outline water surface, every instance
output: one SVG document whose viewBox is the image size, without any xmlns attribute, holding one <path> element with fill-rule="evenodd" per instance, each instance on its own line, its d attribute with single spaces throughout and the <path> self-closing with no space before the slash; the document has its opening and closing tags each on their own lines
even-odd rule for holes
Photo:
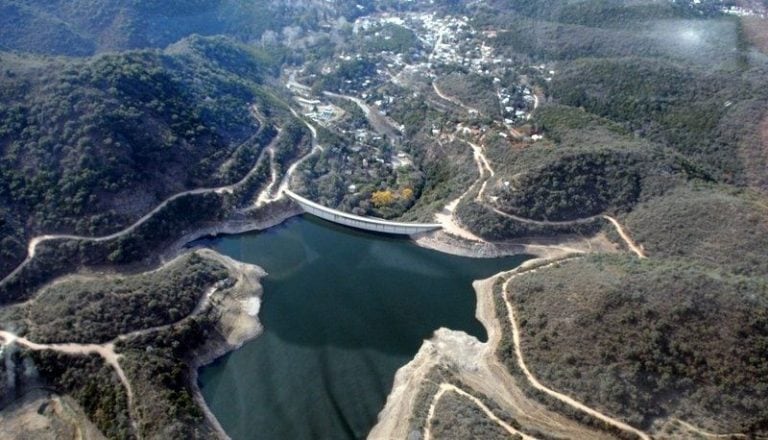
<svg viewBox="0 0 768 440">
<path fill-rule="evenodd" d="M 424 340 L 440 327 L 462 330 L 485 341 L 485 330 L 474 317 L 476 301 L 471 282 L 520 265 L 524 258 L 474 259 L 451 256 L 420 248 L 407 240 L 356 231 L 303 216 L 263 232 L 224 237 L 207 243 L 218 251 L 237 259 L 262 266 L 270 274 L 263 279 L 264 293 L 260 317 L 265 329 L 262 335 L 200 371 L 200 384 L 205 400 L 232 439 L 344 439 L 363 438 L 373 426 L 391 388 L 396 370 L 412 359 Z"/>
</svg>

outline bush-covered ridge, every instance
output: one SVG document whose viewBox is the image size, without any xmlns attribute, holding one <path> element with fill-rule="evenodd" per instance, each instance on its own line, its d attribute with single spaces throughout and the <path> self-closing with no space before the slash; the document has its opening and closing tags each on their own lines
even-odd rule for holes
<svg viewBox="0 0 768 440">
<path fill-rule="evenodd" d="M 640 204 L 624 218 L 625 225 L 632 231 L 634 237 L 652 256 L 676 258 L 692 258 L 715 269 L 731 271 L 740 275 L 755 276 L 768 274 L 768 204 L 765 198 L 750 191 L 736 189 L 725 186 L 705 185 L 701 184 L 678 187 L 664 196 Z"/>
<path fill-rule="evenodd" d="M 350 21 L 369 10 L 369 7 L 357 8 L 358 2 L 350 0 L 337 1 L 332 4 L 309 2 L 288 2 L 272 0 L 253 0 L 245 2 L 236 0 L 165 0 L 87 0 L 83 1 L 53 0 L 42 2 L 34 0 L 3 0 L 0 4 L 0 48 L 43 54 L 82 56 L 111 51 L 156 47 L 161 48 L 194 34 L 205 35 L 227 35 L 242 41 L 258 41 L 265 32 L 279 32 L 290 26 L 317 29 L 320 23 L 320 14 L 330 17 L 344 17 Z"/>
<path fill-rule="evenodd" d="M 219 186 L 239 180 L 253 165 L 272 130 L 265 126 L 280 108 L 259 83 L 273 68 L 261 54 L 222 38 L 193 37 L 163 52 L 145 51 L 99 56 L 88 60 L 46 59 L 0 53 L 8 62 L 0 77 L 0 244 L 0 274 L 22 260 L 29 237 L 42 233 L 66 232 L 87 235 L 106 235 L 138 219 L 165 198 L 184 189 Z"/>
<path fill-rule="evenodd" d="M 111 279 L 99 278 L 59 282 L 38 292 L 33 300 L 17 310 L 24 315 L 29 339 L 39 343 L 104 343 L 131 332 L 173 323 L 190 314 L 202 300 L 206 291 L 228 276 L 227 271 L 219 264 L 193 254 L 182 258 L 168 266 L 155 272 Z"/>
<path fill-rule="evenodd" d="M 511 299 L 517 309 L 526 361 L 538 377 L 554 389 L 569 393 L 587 404 L 620 416 L 636 426 L 648 428 L 655 418 L 678 417 L 717 432 L 748 432 L 765 434 L 767 417 L 763 378 L 768 377 L 763 352 L 768 342 L 768 285 L 763 277 L 744 277 L 677 260 L 640 261 L 627 257 L 594 256 L 575 261 L 544 271 L 515 278 L 510 284 Z"/>
<path fill-rule="evenodd" d="M 744 167 L 737 150 L 751 146 L 740 144 L 741 140 L 750 136 L 763 118 L 762 111 L 753 107 L 748 113 L 744 106 L 732 104 L 753 101 L 763 102 L 768 98 L 764 67 L 756 67 L 741 71 L 707 71 L 658 59 L 632 57 L 613 59 L 587 59 L 568 64 L 552 82 L 550 91 L 561 103 L 584 108 L 588 111 L 621 123 L 631 131 L 673 148 L 706 167 L 711 175 L 724 182 L 742 184 L 746 182 Z M 731 115 L 737 113 L 741 116 L 735 120 Z"/>
</svg>

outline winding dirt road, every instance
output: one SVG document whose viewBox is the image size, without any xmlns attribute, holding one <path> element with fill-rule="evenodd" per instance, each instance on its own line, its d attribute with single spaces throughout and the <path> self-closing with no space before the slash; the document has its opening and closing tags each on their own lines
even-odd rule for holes
<svg viewBox="0 0 768 440">
<path fill-rule="evenodd" d="M 0 281 L 0 284 L 4 283 L 19 272 L 34 258 L 37 246 L 42 242 L 59 239 L 92 241 L 93 242 L 100 242 L 107 241 L 121 237 L 133 231 L 146 222 L 153 216 L 163 209 L 170 203 L 184 196 L 211 193 L 223 194 L 224 193 L 231 193 L 239 186 L 245 182 L 257 171 L 266 151 L 273 150 L 276 143 L 280 138 L 282 129 L 278 128 L 278 133 L 256 161 L 254 165 L 242 179 L 232 184 L 213 188 L 201 188 L 184 191 L 171 196 L 166 199 L 135 222 L 124 229 L 109 235 L 97 237 L 84 236 L 68 234 L 53 234 L 38 236 L 31 239 L 28 245 L 28 253 L 26 259 Z"/>
<path fill-rule="evenodd" d="M 48 350 L 70 355 L 85 356 L 93 354 L 99 355 L 105 362 L 113 368 L 126 391 L 128 402 L 128 414 L 137 436 L 141 438 L 135 411 L 135 395 L 130 382 L 124 370 L 120 364 L 121 355 L 115 352 L 115 344 L 120 341 L 124 341 L 136 337 L 168 329 L 198 315 L 207 309 L 211 303 L 212 298 L 218 291 L 218 287 L 212 286 L 203 293 L 195 307 L 189 314 L 174 322 L 158 326 L 137 330 L 119 335 L 112 340 L 102 344 L 66 343 L 39 344 L 5 330 L 0 330 L 0 345 L 8 345 L 17 344 L 29 350 L 38 351 Z M 260 290 L 259 278 L 265 274 L 260 268 L 249 264 L 240 262 L 209 249 L 202 249 L 195 252 L 205 257 L 216 261 L 224 266 L 230 271 L 230 275 L 236 275 L 235 289 L 252 292 Z M 164 264 L 154 271 L 160 270 L 175 263 L 188 254 L 182 254 Z M 97 277 L 90 276 L 83 278 L 96 279 Z"/>
<path fill-rule="evenodd" d="M 621 238 L 632 252 L 636 254 L 638 258 L 643 259 L 648 258 L 644 250 L 632 238 L 618 220 L 611 216 L 604 214 L 566 221 L 548 221 L 529 219 L 504 212 L 491 205 L 486 205 L 496 213 L 500 215 L 522 223 L 546 226 L 566 226 L 590 223 L 599 219 L 605 219 L 613 226 Z"/>
<path fill-rule="evenodd" d="M 617 232 L 624 241 L 631 251 L 635 253 L 640 259 L 644 259 L 648 258 L 645 252 L 631 237 L 627 232 L 623 226 L 619 223 L 617 219 L 608 215 L 603 215 L 602 217 L 610 222 L 615 228 Z"/>
<path fill-rule="evenodd" d="M 470 145 L 473 151 L 473 157 L 478 169 L 478 178 L 460 195 L 455 199 L 447 203 L 443 209 L 434 216 L 436 222 L 442 225 L 444 231 L 456 236 L 475 242 L 485 242 L 485 240 L 474 234 L 458 223 L 455 215 L 455 210 L 462 199 L 472 192 L 475 187 L 480 183 L 482 192 L 489 177 L 486 173 L 493 175 L 493 171 L 486 160 L 481 148 L 477 145 L 463 140 L 459 138 L 452 137 L 451 140 L 458 139 Z"/>
<path fill-rule="evenodd" d="M 438 88 L 437 82 L 433 80 L 432 83 L 432 87 L 437 96 L 467 111 L 468 113 L 480 115 L 481 114 L 478 109 L 468 106 L 462 102 L 458 99 L 447 95 Z"/>
<path fill-rule="evenodd" d="M 424 440 L 432 440 L 431 426 L 437 404 L 446 392 L 453 392 L 469 399 L 483 411 L 489 418 L 500 426 L 513 436 L 519 436 L 525 440 L 535 440 L 535 438 L 517 430 L 496 416 L 480 399 L 450 383 L 440 383 L 438 391 L 433 398 L 429 408 L 427 418 L 425 422 L 423 437 Z"/>
<path fill-rule="evenodd" d="M 270 173 L 271 175 L 270 182 L 266 188 L 259 194 L 255 203 L 255 207 L 260 207 L 272 200 L 271 196 L 273 188 L 276 184 L 278 180 L 278 176 L 277 165 L 275 159 L 275 151 L 271 147 L 268 151 L 268 153 L 270 164 Z"/>
<path fill-rule="evenodd" d="M 507 311 L 507 316 L 512 329 L 513 342 L 518 366 L 525 376 L 531 386 L 574 408 L 615 427 L 619 429 L 633 434 L 644 440 L 652 440 L 649 435 L 617 419 L 611 417 L 589 407 L 571 397 L 551 389 L 542 384 L 538 380 L 529 370 L 524 360 L 521 345 L 521 339 L 519 325 L 515 315 L 514 308 L 509 300 L 509 285 L 511 280 L 519 276 L 536 272 L 560 263 L 565 261 L 561 259 L 547 264 L 519 272 L 509 277 L 504 284 L 503 293 L 503 298 Z"/>
<path fill-rule="evenodd" d="M 589 223 L 594 221 L 603 217 L 602 215 L 598 215 L 582 218 L 572 220 L 558 221 L 538 220 L 521 217 L 503 211 L 491 205 L 487 205 L 491 210 L 500 215 L 522 223 L 545 226 L 566 226 Z"/>
<path fill-rule="evenodd" d="M 748 434 L 738 433 L 733 433 L 719 434 L 710 432 L 697 427 L 689 423 L 676 418 L 672 420 L 680 425 L 685 429 L 697 435 L 707 438 L 712 438 L 716 439 L 718 438 L 733 439 L 734 437 L 739 438 L 749 438 Z"/>
<path fill-rule="evenodd" d="M 317 131 L 314 126 L 303 118 L 302 119 L 292 107 L 291 111 L 294 116 L 303 122 L 310 131 L 312 139 L 312 148 L 307 154 L 300 158 L 291 165 L 286 172 L 278 188 L 276 195 L 268 201 L 273 201 L 282 197 L 288 188 L 289 190 L 290 180 L 297 168 L 312 156 L 317 153 L 323 151 L 323 147 L 319 145 Z"/>
<path fill-rule="evenodd" d="M 109 365 L 113 368 L 126 391 L 128 406 L 129 417 L 136 433 L 140 437 L 138 426 L 136 422 L 134 404 L 134 394 L 130 383 L 126 375 L 119 362 L 120 356 L 114 350 L 114 342 L 102 344 L 84 344 L 72 343 L 50 344 L 40 344 L 36 343 L 7 331 L 0 330 L 0 345 L 8 345 L 17 344 L 30 350 L 37 351 L 49 350 L 65 354 L 85 356 L 93 354 L 97 354 Z"/>
</svg>

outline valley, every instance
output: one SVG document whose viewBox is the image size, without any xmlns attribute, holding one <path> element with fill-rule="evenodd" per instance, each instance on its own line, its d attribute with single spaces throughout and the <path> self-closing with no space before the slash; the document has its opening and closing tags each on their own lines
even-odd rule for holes
<svg viewBox="0 0 768 440">
<path fill-rule="evenodd" d="M 761 32 L 765 2 L 569 2 L 337 1 L 170 2 L 122 5 L 102 0 L 95 16 L 83 16 L 86 3 L 0 1 L 4 27 L 0 35 L 0 418 L 16 434 L 26 420 L 85 438 L 358 438 L 384 439 L 519 438 L 762 438 L 768 435 L 765 349 L 768 332 L 768 192 L 765 184 L 768 65 Z M 314 219 L 301 208 L 313 204 L 370 221 L 435 226 L 404 239 L 372 234 Z"/>
</svg>

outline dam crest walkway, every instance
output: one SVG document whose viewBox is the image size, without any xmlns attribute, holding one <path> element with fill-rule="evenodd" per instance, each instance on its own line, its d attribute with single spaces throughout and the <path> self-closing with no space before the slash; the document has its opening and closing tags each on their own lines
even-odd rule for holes
<svg viewBox="0 0 768 440">
<path fill-rule="evenodd" d="M 328 221 L 354 228 L 375 232 L 399 235 L 414 235 L 437 230 L 442 228 L 442 224 L 420 223 L 412 223 L 398 222 L 356 215 L 347 213 L 326 207 L 303 197 L 285 188 L 284 193 L 301 206 L 304 211 L 308 213 Z"/>
</svg>

